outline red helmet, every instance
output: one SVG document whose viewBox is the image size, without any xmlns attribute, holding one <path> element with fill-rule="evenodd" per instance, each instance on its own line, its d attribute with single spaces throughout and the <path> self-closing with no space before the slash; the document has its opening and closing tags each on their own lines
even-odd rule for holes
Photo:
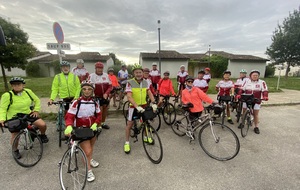
<svg viewBox="0 0 300 190">
<path fill-rule="evenodd" d="M 150 72 L 150 69 L 148 68 L 144 68 L 143 71 L 146 72 Z"/>
<path fill-rule="evenodd" d="M 205 68 L 205 70 L 210 71 L 210 68 L 206 67 L 208 68 Z"/>
<path fill-rule="evenodd" d="M 101 62 L 96 62 L 95 64 L 95 68 L 104 68 L 104 64 Z"/>
</svg>

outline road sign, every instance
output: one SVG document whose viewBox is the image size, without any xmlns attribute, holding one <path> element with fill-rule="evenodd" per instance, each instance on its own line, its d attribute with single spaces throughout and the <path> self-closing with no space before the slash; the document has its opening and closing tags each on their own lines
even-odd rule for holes
<svg viewBox="0 0 300 190">
<path fill-rule="evenodd" d="M 47 43 L 46 46 L 47 44 L 47 49 L 50 50 L 70 50 L 71 48 L 70 44 L 68 43 Z"/>
<path fill-rule="evenodd" d="M 60 25 L 58 24 L 60 23 L 54 22 L 53 27 L 53 29 L 54 35 L 58 43 L 62 44 L 64 41 L 64 36 L 63 31 Z"/>
</svg>

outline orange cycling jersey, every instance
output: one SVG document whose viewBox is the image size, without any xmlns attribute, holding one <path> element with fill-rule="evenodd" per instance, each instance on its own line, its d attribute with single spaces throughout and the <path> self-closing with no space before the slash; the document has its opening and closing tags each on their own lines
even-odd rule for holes
<svg viewBox="0 0 300 190">
<path fill-rule="evenodd" d="M 120 85 L 118 82 L 118 80 L 116 76 L 112 74 L 109 74 L 109 77 L 112 83 L 112 86 L 115 87 L 119 87 Z"/>
</svg>

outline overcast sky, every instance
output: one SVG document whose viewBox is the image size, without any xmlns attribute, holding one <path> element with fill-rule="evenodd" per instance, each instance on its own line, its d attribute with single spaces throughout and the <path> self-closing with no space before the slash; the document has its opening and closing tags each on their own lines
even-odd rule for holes
<svg viewBox="0 0 300 190">
<path fill-rule="evenodd" d="M 118 58 L 129 64 L 138 62 L 140 52 L 154 52 L 158 50 L 158 39 L 157 20 L 161 20 L 161 50 L 175 50 L 181 53 L 205 53 L 211 44 L 211 50 L 225 51 L 230 53 L 255 55 L 266 58 L 265 51 L 267 46 L 271 45 L 271 36 L 278 23 L 282 23 L 283 19 L 288 16 L 290 12 L 299 7 L 300 2 L 296 0 L 174 0 L 60 0 L 53 1 L 49 0 L 0 0 L 0 15 L 14 23 L 19 23 L 24 31 L 28 33 L 30 41 L 41 51 L 47 51 L 45 43 L 56 42 L 52 28 L 54 22 L 58 22 L 63 28 L 66 43 L 70 43 L 72 50 L 65 53 L 77 53 L 81 51 L 97 51 L 104 55 L 114 51 Z"/>
</svg>

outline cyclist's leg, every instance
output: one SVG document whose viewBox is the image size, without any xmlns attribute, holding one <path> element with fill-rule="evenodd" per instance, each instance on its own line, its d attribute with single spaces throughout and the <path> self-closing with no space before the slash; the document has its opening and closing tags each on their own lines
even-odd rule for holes
<svg viewBox="0 0 300 190">
<path fill-rule="evenodd" d="M 80 143 L 80 147 L 82 148 L 86 155 L 87 159 L 88 170 L 91 170 L 91 167 L 90 162 L 92 158 L 92 152 L 93 154 L 92 150 L 93 151 L 91 140 L 86 140 Z M 82 160 L 77 160 L 80 161 Z"/>
<path fill-rule="evenodd" d="M 11 135 L 10 144 L 13 145 L 13 142 L 18 133 L 19 132 L 12 132 Z M 16 149 L 16 147 L 13 147 L 13 149 Z"/>
<path fill-rule="evenodd" d="M 109 129 L 109 126 L 105 124 L 105 121 L 107 116 L 108 110 L 108 106 L 109 102 L 104 102 L 100 101 L 100 108 L 102 115 L 102 121 L 101 119 L 102 125 L 101 123 L 102 127 L 102 128 L 107 129 Z"/>
<path fill-rule="evenodd" d="M 229 103 L 230 102 L 226 102 L 226 106 L 227 104 L 226 109 L 227 121 L 231 124 L 233 124 L 233 122 L 230 116 L 230 107 L 231 107 Z"/>
<path fill-rule="evenodd" d="M 255 133 L 259 134 L 258 124 L 259 122 L 259 116 L 260 104 L 255 104 L 253 110 L 254 121 Z"/>
<path fill-rule="evenodd" d="M 159 101 L 157 105 L 159 108 L 162 106 L 164 97 L 163 96 L 159 96 Z"/>
<path fill-rule="evenodd" d="M 130 133 L 132 127 L 134 123 L 134 121 L 132 120 L 135 110 L 134 108 L 129 108 L 128 111 L 128 115 L 125 131 L 125 137 L 124 152 L 126 153 L 130 153 L 131 150 L 129 141 Z"/>
</svg>

